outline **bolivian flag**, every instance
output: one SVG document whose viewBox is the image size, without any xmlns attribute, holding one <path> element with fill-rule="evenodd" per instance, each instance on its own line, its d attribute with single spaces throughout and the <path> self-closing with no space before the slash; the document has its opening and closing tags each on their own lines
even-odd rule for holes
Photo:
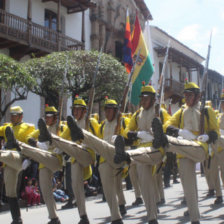
<svg viewBox="0 0 224 224">
<path fill-rule="evenodd" d="M 142 85 L 142 81 L 145 81 L 146 84 L 148 84 L 151 78 L 154 71 L 154 70 L 150 57 L 145 41 L 143 35 L 139 21 L 137 15 L 136 16 L 135 25 L 133 34 L 132 43 L 132 48 L 133 60 L 135 60 L 140 49 L 140 56 L 138 61 L 136 64 L 134 72 L 132 79 L 131 101 L 132 104 L 137 105 L 139 104 L 139 97 L 141 90 Z"/>
</svg>

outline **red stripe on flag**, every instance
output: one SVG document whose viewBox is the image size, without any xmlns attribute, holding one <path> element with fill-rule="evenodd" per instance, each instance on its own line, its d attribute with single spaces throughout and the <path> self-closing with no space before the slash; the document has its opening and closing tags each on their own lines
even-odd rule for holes
<svg viewBox="0 0 224 224">
<path fill-rule="evenodd" d="M 133 37 L 132 42 L 132 54 L 135 52 L 138 45 L 141 32 L 141 28 L 138 17 L 136 14 L 135 24 Z"/>
</svg>

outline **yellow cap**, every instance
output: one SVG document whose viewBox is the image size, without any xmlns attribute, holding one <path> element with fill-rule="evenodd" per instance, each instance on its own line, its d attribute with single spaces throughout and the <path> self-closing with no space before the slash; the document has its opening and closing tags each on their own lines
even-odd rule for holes
<svg viewBox="0 0 224 224">
<path fill-rule="evenodd" d="M 13 106 L 15 107 L 11 107 L 10 110 L 10 114 L 16 115 L 24 113 L 23 112 L 23 111 L 21 107 L 19 106 Z"/>
<path fill-rule="evenodd" d="M 186 81 L 184 85 L 184 92 L 200 92 L 200 88 L 199 87 L 196 83 L 192 82 L 190 82 Z"/>
<path fill-rule="evenodd" d="M 208 101 L 206 101 L 205 105 L 211 107 L 212 107 L 212 103 L 209 99 Z"/>
<path fill-rule="evenodd" d="M 76 95 L 75 99 L 73 103 L 73 107 L 82 107 L 86 108 L 86 106 L 87 106 L 85 102 L 82 98 L 77 95 Z"/>
<path fill-rule="evenodd" d="M 148 95 L 153 95 L 151 94 L 155 95 L 156 91 L 155 90 L 151 84 L 145 85 L 145 82 L 142 82 L 143 85 L 141 89 L 141 96 Z"/>
<path fill-rule="evenodd" d="M 117 102 L 116 101 L 116 100 L 106 98 L 104 107 L 107 108 L 117 108 L 118 106 Z"/>
<path fill-rule="evenodd" d="M 45 110 L 45 115 L 49 116 L 57 114 L 58 111 L 57 110 L 54 106 L 50 106 L 46 105 Z"/>
</svg>

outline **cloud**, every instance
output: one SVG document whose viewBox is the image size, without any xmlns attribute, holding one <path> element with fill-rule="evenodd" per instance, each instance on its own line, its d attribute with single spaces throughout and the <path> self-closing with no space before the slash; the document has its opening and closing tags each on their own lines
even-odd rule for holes
<svg viewBox="0 0 224 224">
<path fill-rule="evenodd" d="M 200 33 L 199 32 L 199 28 L 200 28 L 199 24 L 192 24 L 194 25 L 185 26 L 177 35 L 177 39 L 184 42 L 187 41 L 196 41 Z"/>
<path fill-rule="evenodd" d="M 220 12 L 220 16 L 223 21 L 224 21 L 224 10 L 223 10 Z"/>
</svg>

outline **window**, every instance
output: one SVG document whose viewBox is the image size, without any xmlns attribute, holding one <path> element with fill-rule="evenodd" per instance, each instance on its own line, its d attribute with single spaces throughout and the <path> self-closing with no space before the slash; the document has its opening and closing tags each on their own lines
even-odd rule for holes
<svg viewBox="0 0 224 224">
<path fill-rule="evenodd" d="M 159 79 L 160 79 L 162 71 L 163 65 L 163 63 L 161 62 L 159 62 Z"/>
<path fill-rule="evenodd" d="M 45 27 L 55 31 L 57 31 L 57 14 L 49 10 L 45 10 Z M 56 41 L 57 39 L 56 34 L 54 32 L 50 32 L 46 31 L 45 36 L 48 40 L 51 40 Z"/>
<path fill-rule="evenodd" d="M 3 9 L 4 11 L 5 7 L 5 0 L 0 0 L 0 9 Z"/>
<path fill-rule="evenodd" d="M 45 10 L 45 27 L 48 27 L 46 28 L 52 29 L 56 31 L 57 29 L 57 14 L 49 10 Z"/>
<path fill-rule="evenodd" d="M 123 61 L 122 60 L 123 51 L 122 53 L 123 45 L 121 42 L 117 41 L 115 41 L 115 56 L 119 61 Z"/>
<path fill-rule="evenodd" d="M 5 10 L 5 0 L 0 0 L 0 8 L 1 10 Z M 0 22 L 3 23 L 4 21 L 4 14 L 0 13 Z"/>
</svg>

